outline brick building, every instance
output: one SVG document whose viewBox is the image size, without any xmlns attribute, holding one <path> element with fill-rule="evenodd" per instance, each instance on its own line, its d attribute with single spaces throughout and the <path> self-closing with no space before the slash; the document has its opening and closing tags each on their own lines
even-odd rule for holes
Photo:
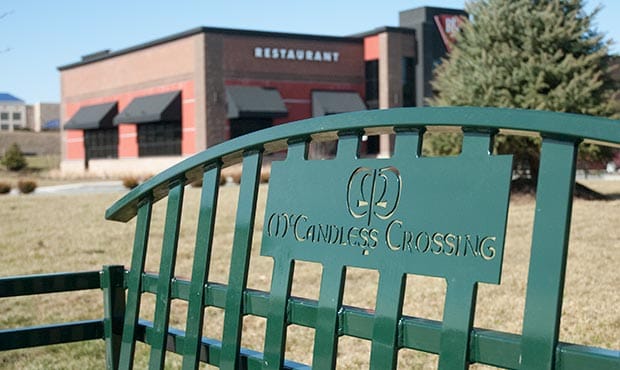
<svg viewBox="0 0 620 370">
<path fill-rule="evenodd" d="M 422 105 L 431 92 L 429 83 L 433 66 L 446 51 L 446 20 L 465 14 L 459 10 L 426 7 L 400 12 L 400 27 L 383 27 L 358 35 L 343 37 L 322 36 L 201 27 L 150 42 L 114 52 L 108 50 L 84 56 L 79 62 L 59 67 L 61 75 L 62 170 L 68 172 L 90 171 L 101 174 L 122 173 L 154 173 L 186 157 L 223 141 L 258 129 L 315 116 L 367 109 Z M 389 138 L 370 137 L 365 149 L 372 153 L 389 150 Z"/>
<path fill-rule="evenodd" d="M 8 93 L 0 93 L 0 131 L 6 131 L 11 132 L 26 128 L 26 117 L 27 107 L 24 101 Z"/>
</svg>

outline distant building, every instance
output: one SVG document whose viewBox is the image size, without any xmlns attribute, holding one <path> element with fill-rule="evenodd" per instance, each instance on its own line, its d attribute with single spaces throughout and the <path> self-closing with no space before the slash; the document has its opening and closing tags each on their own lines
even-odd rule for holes
<svg viewBox="0 0 620 370">
<path fill-rule="evenodd" d="M 45 130 L 59 130 L 58 122 L 60 115 L 60 104 L 56 103 L 38 103 L 31 105 L 27 105 L 23 100 L 8 93 L 0 93 L 0 131 L 5 131 L 12 132 L 18 130 L 28 130 L 38 132 Z"/>
<path fill-rule="evenodd" d="M 59 128 L 58 123 L 60 115 L 60 104 L 56 103 L 37 103 L 31 106 L 33 112 L 31 121 L 28 121 L 28 126 L 32 131 L 39 132 L 43 130 L 58 130 Z"/>
<path fill-rule="evenodd" d="M 8 93 L 4 93 L 0 92 L 0 131 L 4 131 L 13 132 L 13 131 L 26 128 L 27 116 L 27 107 L 24 101 Z"/>
<path fill-rule="evenodd" d="M 461 10 L 425 7 L 400 12 L 400 27 L 382 27 L 357 35 L 342 37 L 202 27 L 117 51 L 106 50 L 83 56 L 80 61 L 59 67 L 61 82 L 62 170 L 66 172 L 90 172 L 103 174 L 140 172 L 155 173 L 186 157 L 224 141 L 262 128 L 311 117 L 360 110 L 423 105 L 432 92 L 430 85 L 433 69 L 445 54 L 465 12 Z M 382 155 L 390 152 L 391 141 L 387 135 L 367 137 L 362 149 L 367 153 Z"/>
</svg>

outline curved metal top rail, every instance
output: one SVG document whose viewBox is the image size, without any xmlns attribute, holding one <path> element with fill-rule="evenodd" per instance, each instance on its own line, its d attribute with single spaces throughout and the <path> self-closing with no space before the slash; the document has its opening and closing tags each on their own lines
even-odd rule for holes
<svg viewBox="0 0 620 370">
<path fill-rule="evenodd" d="M 214 146 L 189 158 L 166 170 L 137 187 L 111 206 L 106 212 L 106 219 L 126 222 L 136 215 L 138 202 L 146 196 L 152 195 L 155 202 L 167 195 L 169 182 L 179 179 L 186 182 L 199 179 L 205 167 L 218 163 L 229 164 L 237 161 L 245 150 L 266 148 L 268 152 L 284 149 L 287 141 L 306 139 L 309 135 L 335 131 L 360 131 L 368 127 L 401 128 L 411 128 L 429 126 L 459 126 L 471 129 L 498 129 L 536 133 L 571 141 L 585 140 L 616 145 L 620 145 L 620 121 L 583 115 L 518 109 L 467 107 L 425 107 L 421 108 L 397 108 L 382 110 L 363 111 L 312 118 L 274 127 L 249 134 Z"/>
</svg>

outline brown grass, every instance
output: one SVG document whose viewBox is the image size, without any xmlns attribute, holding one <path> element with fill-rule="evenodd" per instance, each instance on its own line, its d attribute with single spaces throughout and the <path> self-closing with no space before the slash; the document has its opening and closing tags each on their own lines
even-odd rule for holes
<svg viewBox="0 0 620 370">
<path fill-rule="evenodd" d="M 120 194 L 19 197 L 3 197 L 0 201 L 0 247 L 2 254 L 0 269 L 2 275 L 99 269 L 104 263 L 129 265 L 134 221 L 124 224 L 103 221 L 103 212 Z M 620 263 L 619 200 L 605 202 L 577 200 L 574 205 L 562 323 L 560 339 L 564 341 L 616 349 L 620 348 L 619 286 L 620 278 L 616 268 Z M 475 326 L 516 333 L 521 331 L 534 205 L 532 198 L 521 197 L 511 202 L 501 286 L 480 284 Z M 0 305 L 0 324 L 2 328 L 98 317 L 102 314 L 99 291 L 1 300 Z M 5 369 L 100 368 L 104 365 L 103 342 L 97 341 L 0 353 L 0 367 Z M 228 276 L 238 186 L 226 186 L 221 188 L 210 281 L 226 283 Z M 408 276 L 404 314 L 440 320 L 446 285 L 442 279 Z M 177 277 L 190 277 L 200 188 L 187 187 L 178 253 Z M 249 288 L 267 290 L 270 284 L 272 260 L 259 254 L 264 207 L 267 185 L 261 185 L 259 197 L 259 207 L 250 269 Z M 377 272 L 351 268 L 347 272 L 344 303 L 374 309 Z M 339 341 L 338 368 L 368 368 L 369 342 L 342 336 Z M 311 263 L 297 263 L 292 293 L 309 298 L 317 298 L 321 267 Z M 290 326 L 286 354 L 292 359 L 308 363 L 312 352 L 314 330 Z M 155 206 L 150 248 L 147 257 L 147 270 L 158 271 L 165 203 L 161 202 Z M 242 345 L 262 351 L 265 319 L 245 317 Z M 436 356 L 403 349 L 399 354 L 399 366 L 403 368 L 430 369 L 436 367 Z M 208 308 L 205 331 L 221 339 L 223 313 L 220 309 Z M 185 326 L 186 304 L 175 301 L 170 325 L 181 328 Z M 605 193 L 620 194 L 620 182 L 591 181 L 586 184 Z M 145 368 L 149 349 L 139 345 L 136 368 Z M 145 294 L 142 317 L 152 319 L 153 298 Z M 167 367 L 176 368 L 181 363 L 177 355 L 167 355 Z"/>
</svg>

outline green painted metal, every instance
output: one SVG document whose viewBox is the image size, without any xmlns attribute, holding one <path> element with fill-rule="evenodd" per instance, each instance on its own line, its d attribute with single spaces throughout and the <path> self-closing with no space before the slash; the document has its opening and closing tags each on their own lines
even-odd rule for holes
<svg viewBox="0 0 620 370">
<path fill-rule="evenodd" d="M 402 307 L 405 285 L 405 275 L 402 271 L 383 269 L 380 273 L 374 322 L 372 336 L 372 342 L 370 364 L 371 369 L 381 369 L 396 368 L 397 361 L 399 320 L 402 313 Z"/>
<path fill-rule="evenodd" d="M 471 334 L 469 354 L 471 362 L 481 363 L 502 368 L 519 369 L 520 345 L 521 339 L 520 335 L 473 328 Z M 293 324 L 311 328 L 316 327 L 318 301 L 291 297 L 282 304 L 274 304 L 273 296 L 265 292 L 246 290 L 243 297 L 244 307 L 244 314 L 270 318 L 275 307 L 284 307 L 282 316 L 285 321 L 282 325 Z M 438 321 L 402 316 L 399 324 L 398 347 L 412 349 L 439 355 L 442 330 L 442 323 Z M 592 367 L 581 367 L 585 370 L 589 368 L 614 370 L 620 367 L 620 351 L 602 349 L 563 343 L 559 343 L 556 353 L 561 362 L 556 365 L 557 369 L 571 368 L 570 361 L 577 360 L 581 363 L 588 363 Z M 353 307 L 343 306 L 338 314 L 338 335 L 345 335 L 367 340 L 372 340 L 375 312 Z M 226 308 L 226 295 L 227 289 L 225 285 L 210 283 L 205 289 L 205 305 L 221 308 Z M 188 301 L 190 282 L 178 279 L 173 284 L 173 290 L 179 293 L 175 298 Z M 144 278 L 145 291 L 156 293 L 157 276 L 146 274 Z M 274 282 L 286 283 L 287 279 L 274 279 Z M 270 326 L 276 321 L 269 319 L 267 333 Z M 276 264 L 276 273 L 280 276 L 279 269 Z M 286 297 L 287 293 L 277 296 Z M 220 362 L 208 362 L 213 365 Z"/>
<path fill-rule="evenodd" d="M 345 267 L 340 263 L 336 262 L 324 265 L 321 279 L 320 296 L 317 309 L 316 329 L 314 342 L 313 367 L 323 369 L 334 368 L 336 363 L 338 336 L 338 328 L 337 323 L 339 310 L 342 304 L 343 294 L 346 272 Z"/>
<path fill-rule="evenodd" d="M 335 368 L 338 335 L 352 335 L 372 341 L 371 368 L 395 367 L 399 347 L 412 348 L 439 354 L 441 369 L 465 368 L 477 361 L 512 368 L 520 367 L 521 346 L 524 354 L 531 349 L 533 362 L 541 360 L 540 342 L 530 344 L 524 339 L 519 347 L 512 336 L 472 328 L 478 282 L 500 284 L 511 165 L 511 157 L 491 155 L 494 134 L 501 130 L 532 131 L 569 145 L 584 139 L 620 144 L 616 121 L 566 114 L 499 109 L 461 108 L 414 108 L 349 114 L 315 119 L 275 128 L 230 141 L 187 160 L 147 182 L 108 210 L 107 218 L 122 220 L 132 216 L 134 199 L 144 192 L 155 190 L 154 200 L 164 195 L 169 179 L 182 174 L 190 181 L 197 167 L 222 162 L 224 166 L 237 161 L 248 147 L 269 152 L 280 150 L 289 142 L 286 161 L 273 162 L 261 253 L 275 260 L 270 294 L 246 291 L 248 245 L 246 232 L 238 234 L 243 241 L 231 263 L 230 288 L 204 282 L 203 304 L 226 308 L 222 364 L 225 369 L 239 366 L 239 346 L 242 315 L 249 314 L 267 317 L 267 326 L 262 367 L 268 370 L 283 366 L 287 326 L 292 323 L 316 328 L 313 365 L 319 368 Z M 439 324 L 425 320 L 403 317 L 401 311 L 405 276 L 410 273 L 446 278 L 448 283 L 443 322 Z M 375 312 L 342 307 L 342 287 L 347 266 L 375 269 L 381 274 Z M 420 156 L 421 136 L 428 126 L 460 125 L 465 132 L 462 155 L 450 158 L 428 158 Z M 290 291 L 295 259 L 324 265 L 319 302 L 290 298 Z M 366 126 L 396 132 L 395 151 L 390 160 L 359 158 L 360 136 Z M 338 155 L 332 161 L 313 161 L 306 159 L 310 134 L 339 131 Z M 557 320 L 551 320 L 552 331 L 545 329 L 546 353 L 552 359 L 557 348 Z M 558 310 L 560 306 L 546 305 L 546 314 L 526 314 L 524 327 L 538 328 L 536 318 Z M 195 297 L 181 281 L 172 285 L 173 298 Z M 253 210 L 244 210 L 236 229 L 244 227 Z M 530 280 L 528 296 L 537 297 L 538 284 Z M 572 177 L 549 175 L 570 185 Z M 254 194 L 239 196 L 242 203 L 255 198 Z M 560 275 L 552 285 L 561 287 L 564 278 Z M 570 208 L 570 200 L 562 199 L 563 204 Z M 574 175 L 574 167 L 563 173 Z M 540 272 L 533 261 L 531 270 Z"/>
<path fill-rule="evenodd" d="M 218 192 L 220 173 L 220 166 L 216 165 L 206 169 L 203 176 L 203 181 L 195 247 L 187 319 L 184 350 L 183 369 L 188 370 L 198 368 L 200 357 L 199 349 L 204 319 L 204 313 L 205 288 L 209 271 Z"/>
<path fill-rule="evenodd" d="M 372 369 L 395 368 L 397 363 L 398 339 L 399 322 L 402 314 L 402 307 L 405 289 L 405 274 L 401 271 L 386 268 L 381 270 L 379 279 L 372 338 L 370 365 Z M 413 160 L 420 157 L 421 147 L 420 130 L 400 132 L 396 139 L 394 156 L 403 160 Z"/>
<path fill-rule="evenodd" d="M 269 300 L 269 307 L 268 311 L 263 360 L 263 369 L 277 369 L 281 368 L 284 361 L 284 355 L 287 332 L 287 310 L 288 298 L 290 295 L 294 270 L 294 264 L 291 258 L 285 255 L 277 255 L 273 257 L 274 263 Z M 290 142 L 287 158 L 296 158 L 307 159 L 308 151 L 308 140 Z"/>
<path fill-rule="evenodd" d="M 274 264 L 269 301 L 269 308 L 267 314 L 267 324 L 263 360 L 263 369 L 280 369 L 284 361 L 284 354 L 287 331 L 288 297 L 290 294 L 294 269 L 294 265 L 292 260 L 287 258 L 274 258 Z"/>
<path fill-rule="evenodd" d="M 170 191 L 168 198 L 161 255 L 157 291 L 157 295 L 154 318 L 154 330 L 153 334 L 154 338 L 149 360 L 149 369 L 161 369 L 164 367 L 166 348 L 166 342 L 170 317 L 171 297 L 171 284 L 175 269 L 179 234 L 184 192 L 184 182 L 179 179 L 170 183 Z"/>
<path fill-rule="evenodd" d="M 519 368 L 519 354 L 520 336 L 515 334 L 501 333 L 492 331 L 475 329 L 472 334 L 472 340 L 471 357 L 472 361 L 502 368 L 513 369 Z M 556 370 L 586 370 L 590 369 L 605 370 L 616 370 L 620 364 L 620 359 L 617 351 L 608 350 L 570 344 L 559 343 L 556 356 L 558 360 Z M 201 362 L 216 366 L 220 365 L 221 342 L 204 337 L 201 342 Z M 247 360 L 247 369 L 262 369 L 263 355 L 259 352 L 242 349 L 240 351 L 240 357 Z M 426 323 L 420 325 L 420 334 L 415 335 L 421 339 L 431 330 L 430 335 L 438 338 L 441 323 L 428 320 L 415 319 Z M 286 360 L 281 368 L 285 369 L 310 368 L 305 364 L 297 364 Z M 142 336 L 138 339 L 145 341 L 144 332 L 152 330 L 152 323 L 141 321 L 140 326 Z M 171 328 L 168 336 L 182 342 L 183 332 Z M 425 324 L 436 329 L 421 329 Z M 417 347 L 404 346 L 408 348 L 421 349 Z M 350 332 L 345 332 L 344 335 L 350 335 Z M 405 333 L 409 331 L 405 326 Z M 434 354 L 438 351 L 429 351 Z M 146 339 L 147 344 L 151 343 Z M 372 316 L 367 319 L 372 320 Z M 173 348 L 169 349 L 174 352 Z"/>
<path fill-rule="evenodd" d="M 81 321 L 56 324 L 40 325 L 30 327 L 6 329 L 0 330 L 0 351 L 74 342 L 104 338 L 104 319 Z M 63 292 L 68 292 L 82 290 L 98 289 L 102 287 L 99 271 L 89 271 L 85 272 L 78 272 L 43 274 L 24 276 L 0 277 L 0 298 L 15 297 Z"/>
<path fill-rule="evenodd" d="M 381 276 L 376 306 L 371 363 L 372 368 L 392 368 L 396 366 L 397 334 L 406 272 L 446 278 L 449 282 L 449 298 L 446 303 L 446 310 L 449 314 L 445 322 L 442 368 L 464 368 L 468 362 L 467 357 L 475 296 L 475 285 L 478 281 L 499 284 L 512 164 L 509 156 L 490 156 L 490 133 L 471 132 L 466 134 L 463 154 L 457 157 L 427 158 L 418 156 L 418 139 L 413 132 L 397 143 L 394 154 L 390 160 L 357 158 L 358 137 L 341 135 L 336 159 L 328 161 L 306 160 L 298 155 L 289 155 L 285 161 L 273 163 L 263 233 L 262 254 L 278 259 L 295 259 L 320 263 L 326 268 L 338 268 L 338 264 L 379 270 Z M 461 355 L 453 357 L 457 344 Z M 333 354 L 325 349 L 329 359 Z"/>
<path fill-rule="evenodd" d="M 472 284 L 468 282 L 457 279 L 451 279 L 448 281 L 442 326 L 440 344 L 439 370 L 458 369 L 467 369 L 470 362 L 469 356 L 470 340 L 470 335 L 473 322 L 477 287 L 477 283 Z"/>
<path fill-rule="evenodd" d="M 125 311 L 125 295 L 124 278 L 125 272 L 123 266 L 115 265 L 113 266 L 104 266 L 101 275 L 101 287 L 103 291 L 104 313 L 104 325 L 106 348 L 106 367 L 112 369 L 117 369 L 119 364 L 123 325 L 123 319 Z"/>
<path fill-rule="evenodd" d="M 102 287 L 106 312 L 103 320 L 0 331 L 0 351 L 15 339 L 16 348 L 96 338 L 106 339 L 108 368 L 132 369 L 135 341 L 142 341 L 151 346 L 150 368 L 163 368 L 166 350 L 184 355 L 183 368 L 196 369 L 199 360 L 226 369 L 308 368 L 284 359 L 288 326 L 294 324 L 316 329 L 312 363 L 313 368 L 336 368 L 339 336 L 347 335 L 371 341 L 370 365 L 372 369 L 396 368 L 399 348 L 407 348 L 439 355 L 439 369 L 466 369 L 473 362 L 514 369 L 620 369 L 620 352 L 558 342 L 577 143 L 584 139 L 620 144 L 620 121 L 557 113 L 487 108 L 408 108 L 346 114 L 312 119 L 251 134 L 219 145 L 186 160 L 147 181 L 118 201 L 105 213 L 108 219 L 126 221 L 138 215 L 131 268 L 127 273 L 119 266 L 103 268 L 100 283 L 93 274 L 0 278 L 0 297 Z M 503 130 L 536 132 L 544 136 L 522 335 L 472 328 L 478 283 L 500 284 L 512 157 L 491 154 L 494 135 Z M 220 169 L 242 160 L 243 166 L 228 285 L 208 282 Z M 260 253 L 275 260 L 269 293 L 246 289 L 262 155 L 288 148 L 286 160 L 273 162 Z M 184 185 L 202 177 L 203 185 L 191 281 L 176 279 L 174 273 Z M 402 315 L 402 305 L 407 273 L 438 277 L 448 282 L 442 322 Z M 348 266 L 379 271 L 379 281 L 374 311 L 341 305 Z M 422 134 L 431 126 L 461 126 L 465 134 L 462 154 L 454 157 L 427 158 L 421 155 Z M 159 273 L 144 273 L 153 203 L 167 196 L 168 203 Z M 321 263 L 323 270 L 318 301 L 291 297 L 291 286 L 296 260 Z M 360 137 L 368 127 L 374 133 L 395 133 L 395 153 L 387 159 L 359 158 Z M 252 315 L 267 318 L 264 353 L 240 348 L 244 315 Z M 321 161 L 308 159 L 308 142 L 328 132 L 338 133 L 337 158 Z M 203 337 L 204 307 L 222 307 L 225 312 L 223 342 Z M 170 306 L 173 299 L 188 301 L 186 332 L 168 327 Z M 138 319 L 142 293 L 157 295 L 154 323 Z M 127 286 L 127 303 L 123 311 L 123 286 Z M 118 352 L 121 321 L 123 334 Z"/>
<path fill-rule="evenodd" d="M 520 335 L 472 328 L 469 353 L 471 362 L 476 362 L 504 368 L 519 368 L 520 346 Z M 442 325 L 439 321 L 403 316 L 399 324 L 398 347 L 412 349 L 439 355 Z M 556 365 L 559 370 L 572 365 L 563 362 L 577 359 L 584 363 L 590 363 L 593 369 L 616 369 L 620 364 L 620 352 L 564 343 L 558 343 L 557 353 L 563 364 Z M 367 340 L 371 340 L 375 312 L 353 307 L 343 306 L 338 314 L 338 335 L 345 335 Z M 317 326 L 317 301 L 293 297 L 289 297 L 287 302 L 281 306 L 286 307 L 286 323 L 312 328 Z M 248 290 L 244 294 L 244 314 L 268 318 L 274 306 L 269 295 L 265 292 Z M 226 286 L 212 283 L 206 288 L 205 305 L 221 308 L 225 308 L 226 300 Z M 175 298 L 188 300 L 190 281 L 176 280 L 173 285 L 173 290 L 180 292 Z M 156 292 L 155 288 L 146 291 Z M 151 279 L 156 284 L 156 278 Z"/>
<path fill-rule="evenodd" d="M 0 330 L 0 351 L 67 343 L 77 342 L 89 340 L 102 339 L 104 336 L 104 328 L 102 318 L 97 320 L 89 320 L 56 324 L 45 325 L 5 330 Z"/>
<path fill-rule="evenodd" d="M 229 275 L 229 280 L 224 321 L 223 343 L 221 368 L 235 370 L 239 366 L 238 362 L 242 328 L 243 292 L 246 288 L 247 278 L 254 225 L 255 213 L 260 173 L 262 162 L 262 151 L 249 151 L 244 153 L 243 168 L 236 218 Z"/>
<path fill-rule="evenodd" d="M 550 139 L 544 139 L 541 154 L 540 172 L 537 190 L 535 215 L 523 327 L 522 352 L 522 367 L 528 369 L 553 369 L 555 361 L 554 356 L 558 338 L 561 313 L 572 204 L 573 186 L 575 174 L 575 164 L 578 142 L 569 142 Z"/>
<path fill-rule="evenodd" d="M 127 278 L 127 293 L 126 310 L 124 319 L 121 349 L 119 363 L 119 369 L 132 369 L 135 350 L 136 329 L 139 318 L 139 312 L 141 300 L 142 286 L 142 274 L 144 268 L 150 228 L 153 203 L 151 193 L 144 194 L 141 201 L 138 205 L 138 211 L 130 271 Z"/>
<path fill-rule="evenodd" d="M 95 289 L 100 288 L 100 275 L 98 271 L 89 271 L 85 272 L 79 272 L 42 274 L 23 276 L 0 277 L 0 298 L 14 297 L 18 296 L 33 295 L 80 290 Z"/>
</svg>

